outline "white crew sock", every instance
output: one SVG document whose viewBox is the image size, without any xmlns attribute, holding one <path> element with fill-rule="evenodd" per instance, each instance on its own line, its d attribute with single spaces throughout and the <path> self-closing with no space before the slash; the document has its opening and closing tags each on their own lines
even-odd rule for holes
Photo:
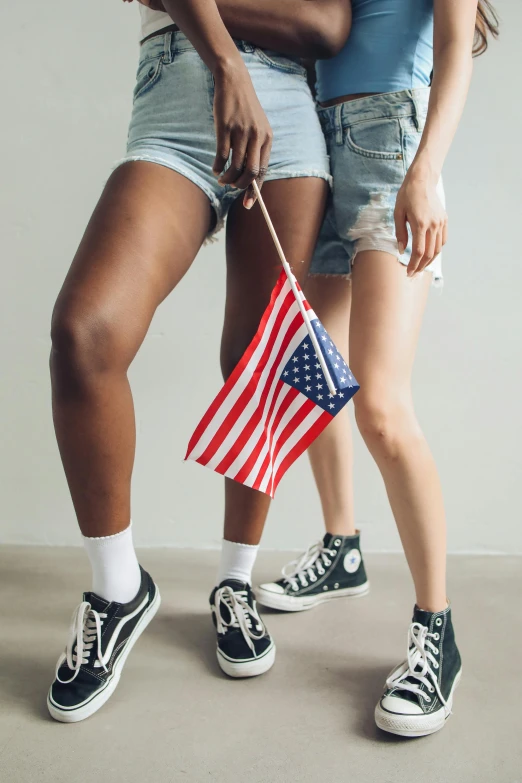
<svg viewBox="0 0 522 783">
<path fill-rule="evenodd" d="M 128 528 L 114 535 L 105 537 L 82 537 L 92 568 L 92 591 L 106 600 L 121 603 L 128 603 L 136 596 L 140 587 L 141 579 L 140 569 L 133 545 L 132 522 Z"/>
<path fill-rule="evenodd" d="M 223 581 L 227 579 L 232 579 L 247 583 L 251 586 L 251 580 L 252 570 L 257 556 L 259 545 L 249 545 L 231 542 L 223 539 L 220 562 L 217 581 L 218 585 Z"/>
</svg>

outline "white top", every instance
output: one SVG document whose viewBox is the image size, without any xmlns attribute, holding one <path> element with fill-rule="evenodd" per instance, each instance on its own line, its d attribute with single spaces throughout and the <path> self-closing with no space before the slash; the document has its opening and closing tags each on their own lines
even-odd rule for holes
<svg viewBox="0 0 522 783">
<path fill-rule="evenodd" d="M 140 40 L 174 23 L 171 18 L 167 13 L 154 11 L 139 3 L 139 7 L 141 16 L 141 29 Z"/>
</svg>

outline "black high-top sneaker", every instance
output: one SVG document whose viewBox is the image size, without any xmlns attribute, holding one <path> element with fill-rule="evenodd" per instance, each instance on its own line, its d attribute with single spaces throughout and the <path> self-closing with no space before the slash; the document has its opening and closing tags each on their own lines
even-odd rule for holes
<svg viewBox="0 0 522 783">
<path fill-rule="evenodd" d="M 449 605 L 443 612 L 431 613 L 415 607 L 408 635 L 408 656 L 405 662 L 392 671 L 386 682 L 386 689 L 375 710 L 375 719 L 378 727 L 390 733 L 413 737 L 427 735 L 440 730 L 451 715 L 454 693 L 461 676 L 461 659 L 455 640 Z"/>
<path fill-rule="evenodd" d="M 360 535 L 358 531 L 354 536 L 336 536 L 326 533 L 323 540 L 313 545 L 298 559 L 285 566 L 282 571 L 283 578 L 276 582 L 263 584 L 257 590 L 259 602 L 268 607 L 286 611 L 301 611 L 309 609 L 323 602 L 344 597 L 358 597 L 370 591 L 360 548 Z"/>
<path fill-rule="evenodd" d="M 56 668 L 56 677 L 49 691 L 47 703 L 51 716 L 60 722 L 75 722 L 83 720 L 97 711 L 111 696 L 118 684 L 125 661 L 136 641 L 158 610 L 160 603 L 159 591 L 148 573 L 141 569 L 141 585 L 138 594 L 131 602 L 124 604 L 106 601 L 92 592 L 84 593 L 83 600 L 73 614 L 66 650 L 59 658 Z"/>
<path fill-rule="evenodd" d="M 211 592 L 210 601 L 213 621 L 217 631 L 217 657 L 219 665 L 226 674 L 235 678 L 249 677 L 259 675 L 269 670 L 274 663 L 276 650 L 275 645 L 258 613 L 255 596 L 251 587 L 246 583 L 230 579 L 224 581 Z"/>
</svg>

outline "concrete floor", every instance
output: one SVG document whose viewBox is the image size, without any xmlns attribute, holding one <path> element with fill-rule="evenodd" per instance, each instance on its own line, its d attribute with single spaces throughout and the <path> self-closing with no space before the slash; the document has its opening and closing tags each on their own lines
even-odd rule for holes
<svg viewBox="0 0 522 783">
<path fill-rule="evenodd" d="M 81 724 L 58 725 L 46 714 L 45 697 L 57 657 L 65 643 L 70 615 L 89 576 L 82 550 L 7 548 L 0 553 L 0 779 L 5 783 L 74 783 L 85 780 L 150 783 L 204 782 L 275 783 L 330 781 L 356 783 L 522 783 L 521 703 L 522 699 L 520 598 L 522 582 L 521 560 L 514 558 L 450 557 L 450 582 L 457 632 L 465 667 L 452 718 L 440 734 L 417 740 L 394 738 L 375 729 L 372 711 L 390 667 L 404 657 L 407 624 L 412 600 L 406 568 L 401 556 L 370 556 L 366 558 L 373 590 L 368 597 L 331 604 L 300 615 L 266 613 L 265 617 L 279 649 L 276 664 L 270 673 L 249 681 L 230 681 L 220 674 L 215 658 L 213 631 L 207 609 L 207 595 L 213 583 L 217 553 L 176 550 L 143 550 L 141 560 L 159 583 L 163 599 L 161 610 L 130 656 L 121 683 L 113 698 L 98 714 Z M 259 581 L 273 578 L 286 557 L 279 553 L 262 553 L 255 575 Z"/>
</svg>

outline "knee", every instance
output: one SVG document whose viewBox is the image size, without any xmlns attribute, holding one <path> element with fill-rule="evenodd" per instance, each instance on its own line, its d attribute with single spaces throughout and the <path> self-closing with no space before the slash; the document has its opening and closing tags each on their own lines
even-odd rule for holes
<svg viewBox="0 0 522 783">
<path fill-rule="evenodd" d="M 62 381 L 72 382 L 80 386 L 88 385 L 90 380 L 101 374 L 118 368 L 122 363 L 122 352 L 115 325 L 108 317 L 95 309 L 71 302 L 59 302 L 55 305 L 51 326 L 51 374 L 54 387 Z"/>
<path fill-rule="evenodd" d="M 354 398 L 355 415 L 358 428 L 368 448 L 374 456 L 392 460 L 398 458 L 413 438 L 421 436 L 415 417 L 412 406 L 402 401 L 390 398 L 371 396 L 361 391 Z"/>
</svg>

